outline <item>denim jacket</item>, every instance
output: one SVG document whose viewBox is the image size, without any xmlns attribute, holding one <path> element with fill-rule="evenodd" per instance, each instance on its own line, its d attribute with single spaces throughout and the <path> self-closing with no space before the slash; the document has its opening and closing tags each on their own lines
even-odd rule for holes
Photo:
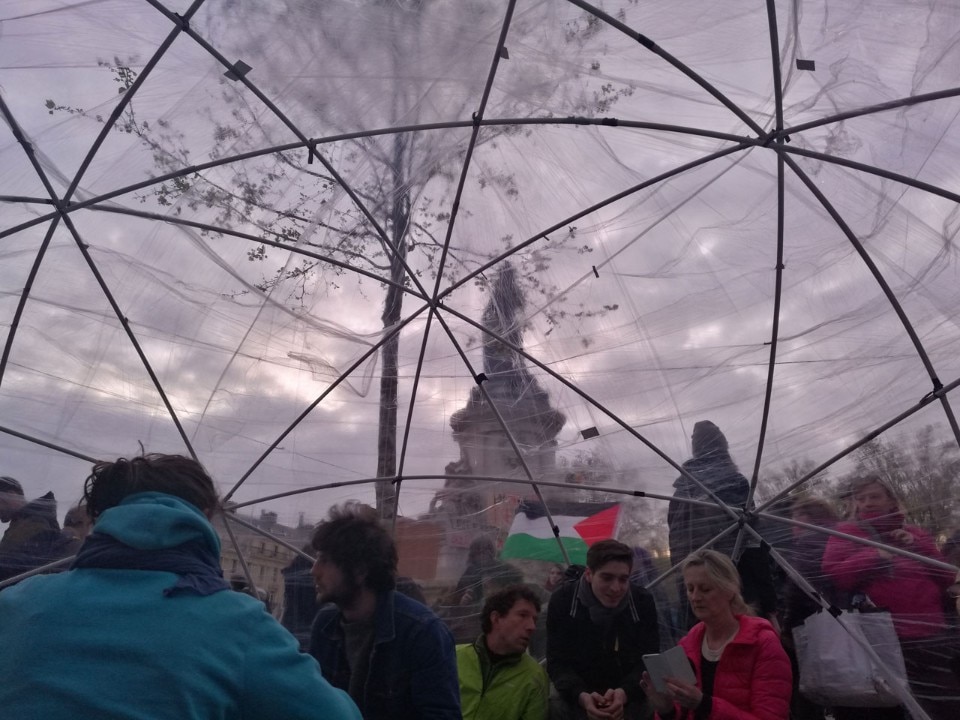
<svg viewBox="0 0 960 720">
<path fill-rule="evenodd" d="M 454 643 L 450 631 L 429 608 L 395 591 L 389 591 L 378 596 L 374 620 L 374 637 L 363 695 L 357 703 L 365 720 L 461 720 L 459 689 Z M 350 683 L 350 670 L 346 660 L 344 635 L 339 608 L 331 604 L 322 608 L 317 615 L 311 634 L 310 653 L 318 660 L 325 678 L 336 687 L 347 690 Z"/>
</svg>

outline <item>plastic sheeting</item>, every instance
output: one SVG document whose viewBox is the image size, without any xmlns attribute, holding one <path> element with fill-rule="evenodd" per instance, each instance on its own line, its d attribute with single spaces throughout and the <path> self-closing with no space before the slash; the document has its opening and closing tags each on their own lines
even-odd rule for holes
<svg viewBox="0 0 960 720">
<path fill-rule="evenodd" d="M 194 454 L 242 511 L 273 511 L 286 528 L 315 521 L 333 504 L 354 497 L 435 525 L 440 547 L 417 573 L 428 584 L 456 578 L 477 533 L 503 538 L 519 498 L 572 500 L 623 501 L 619 536 L 667 561 L 666 510 L 698 420 L 719 426 L 762 514 L 785 492 L 811 492 L 832 502 L 849 476 L 874 471 L 901 491 L 909 518 L 941 542 L 954 531 L 960 435 L 951 402 L 960 377 L 958 241 L 958 9 L 950 3 L 661 2 L 401 1 L 102 0 L 91 2 L 32 0 L 0 8 L 0 328 L 1 473 L 19 478 L 29 495 L 54 490 L 62 505 L 76 500 L 91 460 L 150 451 Z M 791 528 L 767 517 L 776 547 Z"/>
</svg>

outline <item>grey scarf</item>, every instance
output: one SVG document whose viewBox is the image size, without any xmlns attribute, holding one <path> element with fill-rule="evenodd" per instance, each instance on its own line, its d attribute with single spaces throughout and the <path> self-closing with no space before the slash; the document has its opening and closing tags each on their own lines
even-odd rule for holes
<svg viewBox="0 0 960 720">
<path fill-rule="evenodd" d="M 607 608 L 595 596 L 584 574 L 580 578 L 577 591 L 578 600 L 588 608 L 591 621 L 605 629 L 609 627 L 617 615 L 627 608 L 630 600 L 630 592 L 629 588 L 618 605 L 613 608 Z"/>
</svg>

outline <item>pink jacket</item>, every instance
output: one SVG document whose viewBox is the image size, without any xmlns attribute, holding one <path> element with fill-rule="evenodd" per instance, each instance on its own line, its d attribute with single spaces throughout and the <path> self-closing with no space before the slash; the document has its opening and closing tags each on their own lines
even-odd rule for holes
<svg viewBox="0 0 960 720">
<path fill-rule="evenodd" d="M 788 720 L 792 686 L 791 666 L 777 633 L 767 620 L 755 617 L 739 615 L 740 630 L 724 651 L 718 664 L 714 680 L 711 711 L 707 720 Z M 696 669 L 697 685 L 701 687 L 701 647 L 706 626 L 701 621 L 679 643 Z M 678 720 L 693 718 L 694 711 L 675 705 Z"/>
<path fill-rule="evenodd" d="M 927 637 L 943 632 L 946 628 L 943 604 L 946 588 L 954 582 L 956 574 L 896 554 L 890 559 L 880 558 L 877 549 L 832 536 L 827 544 L 822 563 L 823 571 L 832 579 L 840 593 L 865 592 L 876 606 L 890 610 L 898 636 L 902 639 Z M 918 527 L 903 524 L 902 528 L 914 537 L 913 543 L 902 548 L 938 560 L 943 560 L 931 537 Z M 839 532 L 868 539 L 877 539 L 856 523 L 843 523 L 835 527 Z"/>
</svg>

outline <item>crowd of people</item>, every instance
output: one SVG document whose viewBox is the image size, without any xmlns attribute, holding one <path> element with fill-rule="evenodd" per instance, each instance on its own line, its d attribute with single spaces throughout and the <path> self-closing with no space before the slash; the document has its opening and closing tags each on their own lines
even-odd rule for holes
<svg viewBox="0 0 960 720">
<path fill-rule="evenodd" d="M 49 492 L 36 499 L 27 501 L 21 484 L 14 478 L 3 475 L 0 479 L 0 523 L 8 523 L 7 529 L 0 540 L 0 582 L 33 570 L 74 556 L 91 528 L 90 519 L 83 504 L 71 508 L 67 511 L 62 530 L 56 515 L 56 501 L 53 493 Z"/>
<path fill-rule="evenodd" d="M 649 554 L 610 538 L 590 545 L 584 567 L 550 566 L 541 586 L 526 584 L 517 568 L 498 562 L 493 544 L 484 537 L 471 548 L 470 562 L 450 602 L 478 607 L 475 635 L 456 641 L 450 625 L 428 606 L 418 586 L 397 576 L 398 551 L 374 509 L 354 502 L 335 507 L 316 527 L 306 554 L 285 573 L 304 606 L 296 612 L 285 606 L 281 625 L 257 598 L 231 590 L 220 569 L 220 542 L 210 520 L 220 506 L 214 483 L 198 462 L 181 456 L 152 454 L 96 464 L 85 483 L 82 501 L 58 528 L 51 495 L 28 503 L 18 481 L 0 477 L 0 520 L 10 523 L 0 545 L 6 578 L 71 553 L 69 570 L 30 577 L 0 591 L 0 707 L 13 718 L 316 718 L 516 720 L 814 720 L 883 720 L 906 717 L 904 708 L 818 707 L 797 693 L 797 663 L 790 632 L 823 607 L 847 607 L 854 599 L 890 611 L 902 649 L 911 692 L 933 720 L 960 718 L 955 578 L 930 535 L 906 522 L 893 489 L 876 477 L 859 478 L 848 487 L 849 518 L 841 522 L 826 501 L 803 496 L 789 507 L 794 533 L 784 556 L 813 586 L 776 579 L 764 543 L 713 542 L 726 509 L 717 505 L 713 517 L 698 500 L 704 495 L 742 512 L 749 497 L 719 428 L 705 421 L 694 429 L 694 458 L 685 465 L 671 509 L 671 541 L 684 556 L 675 562 L 682 605 L 646 588 L 655 573 Z M 678 642 L 693 673 L 653 682 L 644 659 Z M 537 637 L 545 638 L 542 663 L 535 651 Z"/>
</svg>

